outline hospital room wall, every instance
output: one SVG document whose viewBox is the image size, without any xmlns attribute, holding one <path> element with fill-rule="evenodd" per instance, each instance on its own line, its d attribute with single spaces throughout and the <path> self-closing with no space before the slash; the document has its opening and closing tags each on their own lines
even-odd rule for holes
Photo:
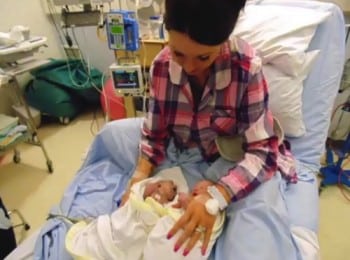
<svg viewBox="0 0 350 260">
<path fill-rule="evenodd" d="M 103 30 L 101 34 L 102 37 L 98 37 L 96 27 L 91 27 L 82 27 L 74 29 L 74 32 L 80 48 L 84 57 L 90 64 L 98 69 L 102 72 L 107 73 L 109 67 L 115 60 L 114 52 L 108 48 L 108 43 L 104 34 Z M 114 0 L 111 4 L 111 9 L 120 9 L 127 10 L 134 7 L 134 5 L 131 1 L 127 0 Z M 142 14 L 151 16 L 152 14 L 150 10 L 148 9 L 144 12 Z M 69 32 L 72 36 L 73 31 L 69 29 Z M 107 10 L 107 8 L 104 9 Z"/>
<path fill-rule="evenodd" d="M 64 58 L 64 51 L 58 35 L 53 24 L 50 19 L 47 4 L 47 0 L 1 0 L 0 13 L 1 20 L 0 27 L 0 32 L 7 32 L 13 25 L 22 25 L 30 27 L 31 35 L 43 36 L 48 37 L 47 48 L 42 48 L 40 53 L 35 55 L 42 58 Z M 85 27 L 83 28 L 76 28 L 74 31 L 80 47 L 84 56 L 92 66 L 93 66 L 104 72 L 105 72 L 114 61 L 114 55 L 112 51 L 108 49 L 107 42 L 99 39 L 96 33 L 96 27 Z M 10 89 L 0 87 L 0 113 L 11 114 L 12 96 Z M 25 75 L 19 79 L 23 85 L 29 79 L 29 75 Z M 119 8 L 118 3 L 120 1 L 114 1 L 111 8 Z M 126 4 L 125 0 L 121 0 L 122 8 L 126 9 Z M 68 32 L 72 35 L 72 31 Z"/>
<path fill-rule="evenodd" d="M 59 45 L 59 40 L 54 28 L 51 24 L 49 18 L 46 14 L 47 12 L 42 4 L 45 0 L 1 0 L 0 7 L 0 15 L 1 19 L 0 26 L 0 32 L 6 32 L 15 25 L 21 25 L 30 27 L 31 35 L 44 36 L 48 38 L 47 44 L 48 48 L 41 48 L 41 52 L 35 55 L 41 58 L 46 58 L 50 57 L 57 58 L 63 57 L 63 53 Z M 12 91 L 8 88 L 0 87 L 0 113 L 12 114 L 11 104 L 12 106 Z M 23 83 L 28 79 L 28 75 L 18 78 Z"/>
</svg>

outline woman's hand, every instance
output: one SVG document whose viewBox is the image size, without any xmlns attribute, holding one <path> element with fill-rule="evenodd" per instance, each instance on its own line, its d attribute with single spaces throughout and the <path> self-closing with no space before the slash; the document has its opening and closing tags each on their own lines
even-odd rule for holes
<svg viewBox="0 0 350 260">
<path fill-rule="evenodd" d="M 181 208 L 186 210 L 190 202 L 193 198 L 193 196 L 187 193 L 181 192 L 180 191 L 178 195 L 178 199 L 177 202 L 171 207 L 176 208 Z"/>
<path fill-rule="evenodd" d="M 122 197 L 120 206 L 122 206 L 126 203 L 129 198 L 130 193 L 132 185 L 145 179 L 149 177 L 149 175 L 141 171 L 137 170 L 136 170 L 131 178 L 128 183 L 124 193 Z"/>
<path fill-rule="evenodd" d="M 215 222 L 216 216 L 210 215 L 205 208 L 205 204 L 207 200 L 211 198 L 208 193 L 203 193 L 196 196 L 190 201 L 186 210 L 182 217 L 178 220 L 169 232 L 167 238 L 169 239 L 177 233 L 182 228 L 183 232 L 175 244 L 174 249 L 175 252 L 181 248 L 184 243 L 186 243 L 183 253 L 184 257 L 191 251 L 199 239 L 204 238 L 201 250 L 203 256 L 205 255 L 210 239 L 212 232 L 213 227 Z"/>
</svg>

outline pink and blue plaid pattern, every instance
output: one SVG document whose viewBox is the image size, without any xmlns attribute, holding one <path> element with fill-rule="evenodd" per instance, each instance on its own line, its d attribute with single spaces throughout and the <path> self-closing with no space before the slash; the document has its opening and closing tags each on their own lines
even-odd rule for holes
<svg viewBox="0 0 350 260">
<path fill-rule="evenodd" d="M 155 165 L 159 165 L 165 158 L 166 145 L 169 138 L 174 138 L 175 143 L 179 148 L 184 149 L 196 146 L 201 150 L 204 159 L 210 162 L 216 159 L 219 155 L 215 140 L 218 135 L 231 136 L 242 134 L 246 138 L 243 147 L 246 156 L 219 181 L 225 186 L 232 196 L 232 201 L 242 198 L 248 194 L 263 182 L 270 179 L 279 170 L 289 181 L 296 182 L 296 176 L 293 157 L 283 143 L 279 145 L 278 139 L 275 135 L 273 129 L 273 117 L 268 107 L 268 88 L 261 70 L 261 62 L 251 47 L 242 40 L 235 39 L 234 41 L 225 43 L 218 58 L 214 62 L 198 108 L 198 112 L 194 112 L 191 89 L 186 75 L 180 66 L 172 60 L 169 48 L 163 49 L 154 61 L 151 71 L 151 78 L 149 111 L 142 130 L 141 153 Z"/>
</svg>

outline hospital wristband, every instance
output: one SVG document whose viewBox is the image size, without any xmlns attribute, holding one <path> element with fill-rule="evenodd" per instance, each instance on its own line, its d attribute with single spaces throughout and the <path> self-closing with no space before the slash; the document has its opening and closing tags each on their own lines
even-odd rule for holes
<svg viewBox="0 0 350 260">
<path fill-rule="evenodd" d="M 225 198 L 219 190 L 215 185 L 211 185 L 213 186 L 209 186 L 207 189 L 208 194 L 214 199 L 218 201 L 219 207 L 221 211 L 225 209 L 228 205 L 228 204 Z"/>
</svg>

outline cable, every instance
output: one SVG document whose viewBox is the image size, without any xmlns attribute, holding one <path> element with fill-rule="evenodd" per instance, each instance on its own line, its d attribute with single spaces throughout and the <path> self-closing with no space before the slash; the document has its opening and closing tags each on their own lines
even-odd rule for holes
<svg viewBox="0 0 350 260">
<path fill-rule="evenodd" d="M 73 46 L 73 42 L 68 32 L 67 26 L 65 29 L 65 38 L 67 43 L 70 48 Z"/>
<path fill-rule="evenodd" d="M 87 61 L 88 63 L 86 68 L 85 60 L 86 60 L 83 54 L 75 33 L 75 27 L 73 26 L 74 27 L 70 27 L 72 32 L 73 38 L 78 49 L 82 65 L 87 74 L 87 77 L 85 81 L 81 84 L 77 83 L 74 79 L 70 63 L 68 62 L 69 58 L 65 50 L 64 53 L 66 59 L 66 63 L 68 70 L 68 72 L 70 79 L 74 86 L 79 88 L 85 86 L 91 81 L 95 88 L 97 88 L 97 87 L 93 82 L 91 79 L 89 61 Z M 51 17 L 56 29 L 59 34 L 61 41 L 62 46 L 64 47 L 64 42 L 61 36 L 61 33 L 64 34 L 63 30 L 59 30 L 55 20 L 54 21 L 53 14 L 53 9 L 55 8 L 51 0 L 47 0 L 50 11 Z M 69 41 L 68 39 L 71 37 L 67 37 L 67 44 L 70 46 Z M 68 35 L 68 31 L 66 28 L 66 36 Z M 86 35 L 84 34 L 84 35 L 86 39 Z"/>
<path fill-rule="evenodd" d="M 54 17 L 54 15 L 56 12 L 56 10 L 54 4 L 53 5 L 52 0 L 47 0 L 48 7 L 50 14 L 51 19 L 58 34 L 61 42 L 62 47 L 64 48 L 65 42 L 62 37 L 62 34 L 65 35 L 62 29 L 59 29 L 59 27 Z M 66 62 L 69 74 L 70 79 L 72 82 L 74 86 L 79 87 L 85 86 L 89 81 L 89 76 L 87 79 L 83 84 L 78 84 L 74 79 L 72 75 L 72 72 L 71 67 L 68 61 L 69 59 L 68 55 L 67 55 L 66 51 L 64 51 L 65 59 L 66 57 Z M 79 53 L 82 57 L 83 58 L 79 45 L 77 45 L 79 50 Z M 73 37 L 76 41 L 74 30 L 72 30 L 73 34 Z M 69 46 L 69 43 L 67 39 L 67 43 Z M 67 34 L 68 36 L 68 32 L 67 30 Z"/>
<path fill-rule="evenodd" d="M 47 5 L 50 15 L 51 16 L 49 16 L 54 26 L 56 31 L 57 31 L 61 44 L 63 44 L 64 46 L 64 41 L 62 35 L 62 31 L 61 31 L 56 23 L 54 16 L 55 11 L 55 7 L 52 2 L 51 0 L 47 0 Z"/>
<path fill-rule="evenodd" d="M 87 62 L 87 70 L 88 70 L 87 72 L 90 77 L 91 74 L 90 57 L 88 53 L 87 56 L 87 60 L 86 58 Z M 83 28 L 83 38 L 84 42 L 88 42 L 88 41 L 85 28 Z"/>
<path fill-rule="evenodd" d="M 93 135 L 91 136 L 96 136 L 96 135 L 99 130 L 100 130 L 100 128 L 97 116 L 97 109 L 95 109 L 93 113 L 93 117 L 92 121 L 90 125 L 90 133 Z M 96 123 L 97 132 L 94 131 L 94 126 Z"/>
<path fill-rule="evenodd" d="M 89 77 L 91 85 L 95 88 L 100 95 L 103 95 L 104 101 L 105 99 L 106 110 L 107 114 L 106 112 L 105 122 L 108 122 L 109 120 L 109 115 L 108 115 L 110 107 L 110 100 L 112 100 L 112 99 L 121 105 L 124 106 L 124 105 L 121 101 L 113 99 L 113 97 L 109 98 L 107 96 L 106 91 L 103 91 L 103 89 L 105 82 L 105 78 L 106 74 L 110 71 L 106 71 L 102 73 L 101 82 L 101 89 L 96 86 L 96 85 L 91 78 L 90 67 L 88 63 L 88 68 L 87 70 L 85 66 L 84 67 Z M 73 29 L 73 37 L 81 53 L 81 49 L 79 44 L 75 33 Z M 84 32 L 84 36 L 86 41 L 87 41 L 85 31 Z M 83 58 L 84 58 L 83 54 L 81 54 Z"/>
<path fill-rule="evenodd" d="M 107 97 L 106 91 L 104 88 L 105 82 L 105 78 L 109 71 L 109 70 L 110 69 L 106 70 L 102 73 L 101 82 L 101 89 L 98 88 L 92 80 L 91 81 L 92 86 L 97 90 L 100 95 L 103 95 L 103 97 L 105 101 L 106 111 L 105 122 L 108 122 L 110 118 L 109 117 L 110 107 L 110 103 L 112 100 L 116 103 L 122 105 L 120 106 L 124 106 L 124 103 L 120 101 L 120 100 L 113 97 Z M 79 44 L 75 33 L 73 33 L 73 36 L 77 44 L 80 51 L 81 49 Z M 84 37 L 86 42 L 88 42 L 87 39 L 85 29 L 84 32 Z M 95 116 L 94 117 L 94 122 L 95 120 L 98 128 L 99 128 L 97 120 Z M 88 59 L 88 68 L 90 71 L 89 61 Z M 88 74 L 91 78 L 91 73 L 87 71 Z"/>
<path fill-rule="evenodd" d="M 83 67 L 85 71 L 86 71 L 88 76 L 86 80 L 83 84 L 79 84 L 74 80 L 71 66 L 69 62 L 68 63 L 69 58 L 66 52 L 67 51 L 64 51 L 64 55 L 65 55 L 68 72 L 70 79 L 74 86 L 78 87 L 82 87 L 89 83 L 91 77 L 89 71 L 88 71 L 84 62 L 84 57 L 78 42 L 75 32 L 74 28 L 71 28 L 74 40 L 78 48 L 80 57 L 79 57 L 82 62 Z M 55 6 L 53 4 L 51 0 L 47 0 L 48 8 L 50 13 L 50 17 L 53 24 L 58 34 L 62 46 L 64 49 L 65 42 L 63 39 L 62 34 L 66 36 L 65 37 L 67 43 L 69 47 L 73 46 L 72 40 L 69 35 L 67 27 L 66 29 L 66 33 L 63 32 L 63 29 L 60 29 L 54 17 L 54 15 L 56 12 Z M 97 86 L 91 81 L 92 85 L 100 92 Z M 74 51 L 73 53 L 74 57 L 76 58 Z M 68 6 L 67 9 L 68 11 Z"/>
<path fill-rule="evenodd" d="M 100 90 L 103 88 L 104 84 L 105 73 L 102 74 L 101 81 L 101 89 L 96 86 L 94 82 L 91 77 L 90 68 L 90 63 L 88 59 L 86 66 L 85 60 L 86 60 L 84 56 L 76 35 L 75 27 L 70 27 L 73 37 L 75 43 L 78 49 L 80 57 L 78 57 L 81 61 L 83 68 L 87 74 L 86 80 L 81 85 L 74 79 L 72 70 L 71 65 L 69 62 L 69 58 L 65 49 L 64 51 L 64 55 L 66 59 L 66 63 L 68 70 L 69 77 L 71 81 L 74 86 L 80 88 L 86 86 L 89 82 L 101 96 L 101 93 L 104 97 L 107 109 L 107 114 L 109 110 L 109 102 L 106 94 Z M 56 8 L 51 0 L 46 0 L 49 11 L 51 20 L 58 34 L 63 49 L 66 43 L 70 47 L 74 46 L 72 40 L 69 35 L 67 26 L 64 31 L 58 24 L 60 24 L 55 20 Z M 93 119 L 90 128 L 91 134 L 95 135 L 93 128 L 95 122 L 99 131 L 99 125 L 96 113 L 94 110 Z M 80 8 L 80 6 L 75 6 L 74 5 L 75 9 Z M 84 29 L 84 36 L 86 40 L 86 34 Z M 75 52 L 73 52 L 74 59 L 76 57 Z M 109 7 L 111 10 L 111 5 L 109 2 Z M 118 99 L 117 103 L 118 102 L 122 103 Z M 69 12 L 68 6 L 66 8 Z"/>
<path fill-rule="evenodd" d="M 74 80 L 71 64 L 68 62 L 69 58 L 65 50 L 63 55 L 65 55 L 68 72 L 70 79 L 74 86 L 78 87 L 82 87 L 86 86 L 89 82 L 97 91 L 101 96 L 102 94 L 105 101 L 106 109 L 106 116 L 105 121 L 108 122 L 109 120 L 108 115 L 110 107 L 110 101 L 112 100 L 118 104 L 124 106 L 124 103 L 119 100 L 112 97 L 107 97 L 106 91 L 102 91 L 105 83 L 106 72 L 103 73 L 101 79 L 101 89 L 97 87 L 91 77 L 89 59 L 86 66 L 85 60 L 86 60 L 84 56 L 76 35 L 75 27 L 71 27 L 72 34 L 74 41 L 77 46 L 79 53 L 81 62 L 85 71 L 87 75 L 86 81 L 84 83 L 80 84 Z M 50 17 L 52 21 L 59 36 L 63 48 L 65 44 L 65 42 L 62 35 L 68 36 L 68 31 L 66 27 L 66 31 L 66 35 L 62 29 L 60 29 L 54 17 L 54 13 L 56 13 L 56 9 L 51 0 L 47 0 L 48 6 L 50 13 Z M 93 118 L 92 126 L 96 118 L 96 114 L 94 114 Z M 111 3 L 108 2 L 110 12 L 112 9 Z M 99 125 L 96 119 L 97 128 L 99 128 Z M 84 36 L 86 40 L 86 35 L 84 30 Z M 79 6 L 74 6 L 76 10 Z M 70 45 L 69 43 L 66 44 Z M 69 38 L 71 37 L 66 37 Z"/>
<path fill-rule="evenodd" d="M 71 74 L 72 74 L 69 63 L 68 65 L 68 70 L 69 68 L 70 79 L 72 80 L 73 84 L 79 87 L 83 87 L 87 84 L 90 83 L 93 88 L 101 95 L 102 91 L 100 89 L 94 82 L 91 76 L 90 64 L 89 55 L 87 59 L 87 65 L 85 62 L 86 58 L 84 56 L 77 38 L 75 31 L 75 26 L 70 29 L 72 30 L 73 38 L 78 48 L 80 56 L 81 56 L 81 63 L 85 71 L 87 76 L 86 81 L 82 84 L 77 84 L 74 80 Z M 96 109 L 93 113 L 93 118 L 90 127 L 90 132 L 94 137 L 96 134 L 94 130 L 94 126 L 96 123 L 97 131 L 101 130 L 100 129 L 100 128 L 97 116 L 97 111 Z M 103 88 L 104 84 L 104 75 L 102 75 L 101 80 L 101 88 Z M 83 29 L 84 37 L 85 41 L 87 42 L 85 29 L 84 31 Z"/>
<path fill-rule="evenodd" d="M 79 55 L 81 56 L 81 63 L 83 67 L 83 68 L 87 74 L 86 81 L 81 84 L 77 83 L 74 79 L 72 75 L 72 72 L 71 67 L 68 61 L 67 59 L 67 65 L 69 73 L 70 79 L 72 81 L 73 85 L 79 88 L 84 87 L 89 83 L 92 82 L 89 69 L 86 66 L 85 62 L 85 58 L 82 52 L 78 41 L 76 35 L 75 31 L 75 27 L 71 27 L 73 38 L 77 46 L 79 51 Z M 89 67 L 89 63 L 87 66 Z"/>
<path fill-rule="evenodd" d="M 107 98 L 106 90 L 103 82 L 103 87 L 101 93 L 102 97 L 103 96 L 105 103 L 105 111 L 106 109 L 105 118 L 105 119 L 106 124 L 109 120 L 109 114 L 108 116 L 109 110 L 109 102 Z M 101 83 L 101 85 L 103 81 L 104 82 L 104 78 L 106 74 L 106 71 L 104 71 L 102 76 Z M 108 70 L 107 74 L 109 72 Z"/>
<path fill-rule="evenodd" d="M 77 46 L 79 51 L 79 55 L 81 56 L 82 63 L 84 66 L 85 69 L 85 61 L 86 59 L 83 54 L 82 50 L 78 41 L 77 38 L 75 30 L 75 27 L 73 26 L 72 25 L 71 29 L 74 41 L 75 41 L 76 46 Z"/>
</svg>

